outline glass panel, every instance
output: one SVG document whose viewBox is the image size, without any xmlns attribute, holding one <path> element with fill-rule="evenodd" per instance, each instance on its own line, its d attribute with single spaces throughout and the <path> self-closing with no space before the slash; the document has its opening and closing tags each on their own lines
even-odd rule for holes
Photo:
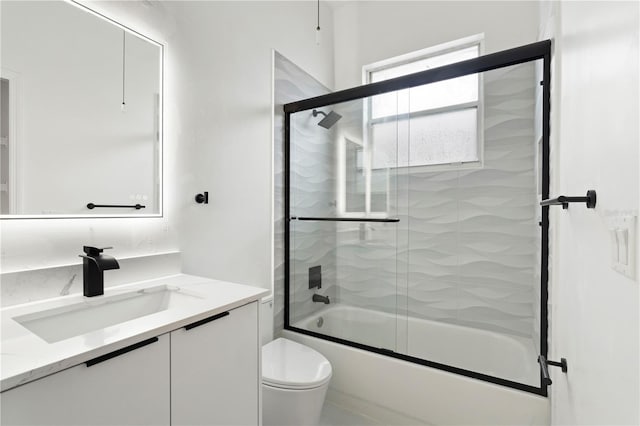
<svg viewBox="0 0 640 426">
<path fill-rule="evenodd" d="M 377 131 L 378 125 L 369 124 L 368 109 L 378 96 L 365 99 L 341 103 L 317 109 L 315 118 L 312 111 L 301 111 L 291 115 L 290 160 L 291 183 L 290 194 L 291 215 L 297 217 L 374 217 L 379 218 L 392 217 L 396 214 L 387 200 L 396 196 L 397 188 L 394 178 L 397 172 L 400 155 L 406 158 L 407 144 L 401 150 L 398 146 L 398 137 L 406 137 L 407 120 L 400 127 L 397 112 L 399 108 L 397 98 L 393 103 L 393 115 L 385 119 L 382 133 Z M 332 114 L 339 117 L 329 128 L 323 127 L 323 122 L 327 119 L 323 114 Z M 384 148 L 384 158 L 381 157 L 379 146 Z M 403 136 L 399 134 L 401 128 L 405 128 Z"/>
<path fill-rule="evenodd" d="M 384 349 L 482 374 L 536 387 L 540 386 L 537 358 L 540 335 L 540 271 L 541 253 L 538 198 L 539 150 L 537 142 L 541 124 L 540 69 L 533 62 L 487 72 L 473 77 L 483 83 L 478 106 L 435 112 L 406 114 L 411 100 L 405 93 L 393 92 L 394 100 L 384 103 L 390 114 L 383 119 L 370 118 L 370 109 L 380 96 L 323 107 L 326 117 L 305 110 L 291 115 L 291 215 L 301 217 L 325 217 L 333 220 L 291 220 L 290 225 L 290 325 L 329 336 Z M 328 126 L 317 125 L 334 113 L 341 117 Z M 472 168 L 455 163 L 484 159 Z M 367 222 L 371 219 L 395 218 L 397 222 Z M 310 288 L 320 275 L 320 288 Z M 446 163 L 448 167 L 423 167 Z"/>
<path fill-rule="evenodd" d="M 382 122 L 372 125 L 373 169 L 392 167 L 396 162 L 399 167 L 457 163 L 479 161 L 478 145 L 477 108 L 469 108 L 461 110 L 414 117 L 410 119 L 409 128 L 410 145 L 409 150 L 398 151 L 394 139 L 397 129 L 397 123 Z M 412 157 L 409 160 L 409 151 Z"/>
<path fill-rule="evenodd" d="M 401 114 L 405 113 L 425 111 L 457 105 L 470 103 L 478 101 L 478 79 L 477 75 L 471 75 L 447 80 L 397 92 L 397 98 L 404 107 L 397 112 Z M 376 119 L 386 117 L 390 115 L 390 111 L 394 111 L 394 107 L 396 98 L 396 91 L 392 94 L 378 95 L 372 103 L 372 118 Z"/>
<path fill-rule="evenodd" d="M 371 82 L 375 82 L 382 81 L 401 76 L 415 73 L 442 66 L 477 57 L 478 55 L 478 44 L 470 47 L 417 60 L 413 60 L 408 63 L 387 68 L 371 72 Z"/>
<path fill-rule="evenodd" d="M 10 139 L 9 124 L 10 123 L 9 108 L 10 103 L 9 94 L 9 80 L 0 77 L 0 214 L 10 214 L 12 207 L 10 201 L 12 196 L 16 196 L 12 192 L 12 177 L 9 170 L 10 164 L 9 158 L 14 148 L 13 143 Z"/>
<path fill-rule="evenodd" d="M 478 101 L 478 76 L 473 74 L 387 94 L 376 96 L 372 103 L 372 115 L 373 119 L 386 117 L 396 112 L 396 104 L 402 107 L 397 110 L 398 114 L 423 111 Z M 377 82 L 406 75 L 473 58 L 478 56 L 478 46 L 473 46 L 468 48 L 444 54 L 422 59 L 376 71 L 371 72 L 371 82 Z"/>
<path fill-rule="evenodd" d="M 410 119 L 410 166 L 416 166 L 479 161 L 478 146 L 477 107 L 467 109 L 417 117 Z"/>
<path fill-rule="evenodd" d="M 365 205 L 366 199 L 366 176 L 364 166 L 364 149 L 363 145 L 346 138 L 344 139 L 345 164 L 345 212 L 364 212 L 366 209 Z"/>
<path fill-rule="evenodd" d="M 409 167 L 409 228 L 408 304 L 408 355 L 536 387 L 540 385 L 535 345 L 539 315 L 534 308 L 539 290 L 539 247 L 540 229 L 537 222 L 536 167 L 535 115 L 542 112 L 535 95 L 542 76 L 536 75 L 534 62 L 483 73 L 483 112 L 484 162 L 482 168 L 439 171 L 429 168 Z M 475 108 L 450 113 L 410 118 L 411 140 L 409 165 L 442 156 L 451 161 L 478 155 L 471 151 L 461 154 L 459 141 L 473 136 Z M 441 127 L 433 126 L 432 120 L 439 121 Z M 420 146 L 421 140 L 430 142 Z"/>
<path fill-rule="evenodd" d="M 371 191 L 370 198 L 371 196 L 370 208 L 371 212 L 385 212 L 388 208 L 388 200 L 389 192 L 388 187 L 390 182 L 391 176 L 394 173 L 389 169 L 384 169 L 380 170 L 371 170 Z"/>
<path fill-rule="evenodd" d="M 407 151 L 398 152 L 397 135 L 397 124 L 394 120 L 393 122 L 383 122 L 371 125 L 372 169 L 384 169 L 398 165 L 402 167 L 408 165 Z"/>
<path fill-rule="evenodd" d="M 290 324 L 297 327 L 375 347 L 396 350 L 397 308 L 397 256 L 398 249 L 397 222 L 369 222 L 357 219 L 395 219 L 398 213 L 397 164 L 398 142 L 397 119 L 397 101 L 393 101 L 393 116 L 386 119 L 389 131 L 384 145 L 391 147 L 387 160 L 388 168 L 373 170 L 371 166 L 373 159 L 371 126 L 367 124 L 371 98 L 331 105 L 318 109 L 327 114 L 337 114 L 341 117 L 329 129 L 318 124 L 325 118 L 322 113 L 313 117 L 313 111 L 302 111 L 291 115 L 291 185 L 290 189 L 291 215 L 299 219 L 290 221 Z M 318 270 L 309 269 L 320 266 L 321 288 L 313 287 Z M 305 220 L 306 218 L 337 219 L 352 219 L 352 221 L 322 220 Z"/>
</svg>

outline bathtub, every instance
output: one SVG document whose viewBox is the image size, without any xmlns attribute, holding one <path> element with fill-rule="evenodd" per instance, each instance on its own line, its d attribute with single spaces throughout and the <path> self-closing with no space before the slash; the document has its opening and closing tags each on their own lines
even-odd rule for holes
<svg viewBox="0 0 640 426">
<path fill-rule="evenodd" d="M 510 425 L 549 425 L 549 404 L 547 398 L 534 394 L 363 350 L 284 329 L 283 336 L 312 347 L 325 355 L 333 365 L 334 373 L 327 399 L 357 411 L 384 414 L 390 423 L 389 413 L 396 413 L 404 419 L 402 424 L 413 421 L 421 424 Z M 483 330 L 414 318 L 402 318 L 392 314 L 337 304 L 324 309 L 294 324 L 295 328 L 323 334 L 377 348 L 391 349 L 398 353 L 533 386 L 539 384 L 539 370 L 536 363 L 537 355 L 532 340 L 516 336 L 510 336 Z"/>
<path fill-rule="evenodd" d="M 390 349 L 403 354 L 480 373 L 534 386 L 539 385 L 539 368 L 537 362 L 537 354 L 533 344 L 533 340 L 517 336 L 509 336 L 489 331 L 410 317 L 404 318 L 388 313 L 342 305 L 334 305 L 315 314 L 295 324 L 295 327 L 379 348 Z"/>
</svg>

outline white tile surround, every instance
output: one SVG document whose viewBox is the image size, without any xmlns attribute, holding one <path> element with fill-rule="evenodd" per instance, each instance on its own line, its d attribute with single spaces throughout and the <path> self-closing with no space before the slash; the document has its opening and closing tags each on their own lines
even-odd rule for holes
<svg viewBox="0 0 640 426">
<path fill-rule="evenodd" d="M 435 171 L 412 170 L 407 176 L 400 173 L 390 179 L 392 211 L 400 218 L 400 224 L 368 224 L 369 234 L 365 241 L 359 235 L 359 228 L 349 223 L 315 222 L 291 222 L 291 322 L 308 316 L 321 307 L 311 302 L 312 291 L 307 288 L 308 267 L 322 265 L 323 287 L 320 293 L 348 305 L 527 337 L 534 336 L 535 313 L 534 303 L 539 284 L 535 277 L 539 230 L 537 222 L 534 123 L 536 80 L 534 63 L 529 63 L 483 73 L 484 101 L 484 160 L 482 169 Z M 333 152 L 334 134 L 318 128 L 306 111 L 292 115 L 291 182 L 291 210 L 296 216 L 333 216 L 331 200 L 337 200 Z M 313 87 L 312 77 L 282 57 L 275 56 L 276 92 L 308 93 Z M 275 161 L 275 295 L 284 294 L 282 215 L 281 161 Z M 344 117 L 336 126 L 338 132 L 361 134 L 362 108 L 357 101 L 333 106 Z M 281 326 L 281 306 L 276 305 L 276 333 Z M 280 143 L 275 143 L 275 159 L 281 160 Z"/>
<path fill-rule="evenodd" d="M 282 106 L 286 103 L 325 94 L 329 92 L 319 81 L 282 55 L 274 50 L 274 170 L 274 263 L 273 267 L 274 277 L 274 332 L 276 336 L 284 327 L 284 180 L 283 163 L 284 137 L 284 116 Z M 311 292 L 304 289 L 306 274 L 306 268 L 297 275 L 298 292 L 292 296 L 299 299 L 297 312 L 300 317 L 311 314 L 322 307 L 311 302 Z M 332 283 L 325 280 L 330 262 L 324 262 L 323 274 L 325 279 L 323 294 L 328 290 L 326 286 Z M 323 248 L 328 249 L 336 243 L 328 245 L 322 244 Z M 335 296 L 333 291 L 329 296 Z"/>
<path fill-rule="evenodd" d="M 3 307 L 77 293 L 81 293 L 83 289 L 82 259 L 78 257 L 76 263 L 65 265 L 5 273 L 0 274 L 0 305 Z M 121 269 L 105 271 L 104 276 L 105 287 L 108 287 L 165 276 L 181 273 L 181 263 L 180 252 L 169 252 L 165 253 L 117 258 Z M 80 247 L 78 253 L 82 252 Z"/>
</svg>

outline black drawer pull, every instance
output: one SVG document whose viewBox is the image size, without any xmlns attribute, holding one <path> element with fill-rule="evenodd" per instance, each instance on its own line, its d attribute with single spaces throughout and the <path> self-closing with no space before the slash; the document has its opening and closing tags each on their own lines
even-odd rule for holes
<svg viewBox="0 0 640 426">
<path fill-rule="evenodd" d="M 226 311 L 215 315 L 196 322 L 190 324 L 185 326 L 185 330 L 189 330 L 194 328 L 205 324 L 210 322 L 227 316 L 230 314 L 229 311 Z"/>
<path fill-rule="evenodd" d="M 153 337 L 155 338 L 148 339 L 126 347 L 104 355 L 90 360 L 85 363 L 88 368 L 96 364 L 106 361 L 110 359 L 124 354 L 156 342 L 159 340 L 158 337 Z"/>
</svg>

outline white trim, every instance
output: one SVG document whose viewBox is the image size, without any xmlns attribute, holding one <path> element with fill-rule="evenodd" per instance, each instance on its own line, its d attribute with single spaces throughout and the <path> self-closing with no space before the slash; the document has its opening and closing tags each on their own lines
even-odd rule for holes
<svg viewBox="0 0 640 426">
<path fill-rule="evenodd" d="M 7 143 L 9 172 L 8 175 L 7 190 L 9 194 L 9 214 L 15 214 L 21 210 L 22 194 L 22 187 L 18 184 L 22 181 L 20 173 L 24 169 L 17 164 L 21 160 L 19 139 L 22 134 L 22 103 L 20 98 L 21 88 L 21 78 L 19 73 L 3 68 L 0 71 L 0 77 L 9 81 L 9 110 L 8 119 L 9 131 Z"/>
<path fill-rule="evenodd" d="M 362 66 L 362 80 L 363 84 L 368 84 L 370 75 L 373 72 L 388 68 L 402 65 L 422 59 L 442 55 L 454 51 L 459 50 L 479 44 L 479 55 L 483 54 L 484 33 L 480 33 L 475 35 L 455 40 L 404 54 L 389 58 Z"/>
<path fill-rule="evenodd" d="M 336 156 L 337 166 L 337 181 L 336 179 L 337 190 L 336 209 L 339 216 L 343 216 L 346 211 L 346 147 L 347 137 L 338 137 L 337 150 Z"/>
<path fill-rule="evenodd" d="M 368 126 L 383 123 L 390 121 L 393 122 L 425 116 L 449 112 L 459 111 L 467 109 L 479 108 L 479 101 L 472 101 L 458 104 L 454 104 L 441 107 L 410 112 L 398 114 L 397 115 L 368 119 Z M 391 116 L 392 120 L 388 120 Z"/>
<path fill-rule="evenodd" d="M 364 148 L 363 143 L 343 135 L 338 140 L 337 148 L 338 146 L 337 161 L 338 167 L 337 184 L 338 188 L 337 193 L 337 211 L 339 217 L 348 218 L 357 218 L 361 217 L 385 219 L 389 217 L 388 211 L 371 211 L 371 183 L 370 181 L 372 168 L 371 167 L 372 157 L 366 153 L 369 151 L 363 148 L 363 168 L 365 172 L 365 211 L 346 211 L 346 199 L 347 195 L 346 188 L 346 155 L 347 141 Z M 387 177 L 387 207 L 389 204 L 389 180 Z M 369 166 L 365 166 L 368 162 Z"/>
<path fill-rule="evenodd" d="M 161 43 L 137 31 L 132 29 L 105 15 L 101 13 L 96 11 L 89 7 L 75 0 L 62 0 L 68 4 L 74 6 L 99 18 L 108 23 L 115 25 L 123 30 L 161 48 L 165 46 Z"/>
<path fill-rule="evenodd" d="M 0 220 L 18 220 L 27 219 L 31 220 L 52 219 L 105 219 L 115 218 L 113 219 L 124 218 L 129 219 L 144 218 L 151 219 L 164 217 L 160 212 L 156 214 L 136 215 L 117 214 L 105 215 L 89 215 L 73 214 L 61 215 L 63 214 L 35 215 L 20 214 L 14 215 L 0 215 Z"/>
<path fill-rule="evenodd" d="M 271 123 L 271 134 L 270 140 L 271 152 L 270 157 L 271 171 L 269 175 L 270 183 L 270 246 L 269 244 L 271 266 L 270 271 L 270 285 L 271 295 L 263 297 L 263 304 L 269 296 L 273 301 L 273 295 L 275 291 L 275 216 L 275 141 L 275 72 L 276 50 L 272 48 L 271 51 L 271 109 L 270 113 Z"/>
</svg>

